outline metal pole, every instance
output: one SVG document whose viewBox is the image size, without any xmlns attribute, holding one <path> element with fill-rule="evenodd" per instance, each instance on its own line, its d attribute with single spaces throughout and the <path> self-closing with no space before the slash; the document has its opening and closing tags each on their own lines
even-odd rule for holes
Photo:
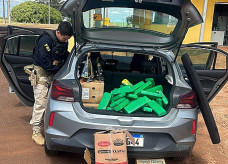
<svg viewBox="0 0 228 164">
<path fill-rule="evenodd" d="M 49 5 L 48 3 L 49 7 L 48 5 L 49 11 L 48 20 L 48 24 L 50 24 L 50 0 L 49 1 Z"/>
<path fill-rule="evenodd" d="M 5 5 L 4 1 L 6 0 L 3 0 L 3 23 L 5 24 L 6 23 L 5 20 Z"/>
<path fill-rule="evenodd" d="M 100 28 L 101 26 L 101 21 L 95 21 L 95 27 Z M 95 14 L 101 14 L 102 13 L 101 8 L 97 8 L 99 9 L 95 9 Z"/>
<path fill-rule="evenodd" d="M 108 8 L 106 8 L 106 15 L 104 16 L 108 17 Z"/>
<path fill-rule="evenodd" d="M 8 0 L 8 19 L 9 25 L 11 23 L 10 12 L 10 0 Z"/>
<path fill-rule="evenodd" d="M 89 12 L 89 20 L 90 20 L 89 24 L 89 28 L 92 28 L 94 26 L 93 13 L 92 11 L 94 10 L 90 11 Z"/>
<path fill-rule="evenodd" d="M 103 13 L 103 28 L 105 25 L 105 16 L 106 18 L 105 13 L 105 7 L 102 9 L 104 10 Z"/>
<path fill-rule="evenodd" d="M 104 9 L 106 10 L 105 15 L 105 16 L 108 20 L 109 21 L 108 16 L 108 8 Z M 109 22 L 108 23 L 106 26 L 109 26 Z"/>
<path fill-rule="evenodd" d="M 204 35 L 205 23 L 207 10 L 208 2 L 208 0 L 204 0 L 204 6 L 202 15 L 203 21 L 202 25 L 201 23 L 200 37 L 200 42 L 203 42 Z M 210 33 L 209 35 L 211 35 Z"/>
</svg>

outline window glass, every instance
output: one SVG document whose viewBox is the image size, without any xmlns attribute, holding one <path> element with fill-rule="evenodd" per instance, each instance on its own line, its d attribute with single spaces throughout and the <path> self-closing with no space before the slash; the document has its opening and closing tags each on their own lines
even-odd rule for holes
<svg viewBox="0 0 228 164">
<path fill-rule="evenodd" d="M 18 40 L 18 39 L 19 38 L 16 37 L 8 39 L 6 45 L 4 53 L 7 54 L 13 55 L 17 55 Z"/>
<path fill-rule="evenodd" d="M 35 41 L 37 37 L 38 36 L 21 36 L 19 37 L 15 37 L 8 39 L 6 44 L 5 51 L 4 53 L 7 54 L 13 55 L 17 55 L 25 57 L 32 57 L 33 53 L 33 49 L 35 45 Z M 19 52 L 18 50 L 18 42 L 20 42 Z"/>
<path fill-rule="evenodd" d="M 110 7 L 106 8 L 99 8 L 90 10 L 83 13 L 83 17 L 84 25 L 87 28 L 111 28 L 115 27 L 131 29 L 140 29 L 159 32 L 166 34 L 168 34 L 172 33 L 178 21 L 178 19 L 172 16 L 168 15 L 164 13 L 148 10 L 143 9 L 127 8 L 113 7 Z"/>
<path fill-rule="evenodd" d="M 177 57 L 177 61 L 180 65 L 182 68 L 183 64 L 181 59 L 182 58 L 180 57 L 186 53 L 188 54 L 192 62 L 193 66 L 196 70 L 204 70 L 221 69 L 226 69 L 226 56 L 220 53 L 218 53 L 215 51 L 205 49 L 195 48 L 181 48 L 179 53 Z M 173 53 L 176 54 L 176 52 Z"/>
<path fill-rule="evenodd" d="M 33 49 L 35 45 L 36 36 L 22 36 L 20 42 L 20 47 L 19 56 L 30 57 L 33 55 Z"/>
<path fill-rule="evenodd" d="M 192 62 L 194 67 L 195 67 L 195 69 L 199 70 L 203 70 L 207 68 L 208 69 L 210 69 L 212 65 L 212 64 L 211 62 L 210 66 L 206 66 L 206 65 L 209 61 L 208 62 L 209 55 L 213 53 L 209 50 L 202 49 L 186 48 L 181 48 L 178 55 L 177 60 L 177 62 L 181 65 L 183 65 L 181 58 L 181 56 L 185 54 L 186 53 L 188 54 Z M 174 55 L 176 53 L 175 51 Z M 213 60 L 212 58 L 211 60 Z"/>
<path fill-rule="evenodd" d="M 217 53 L 217 56 L 215 65 L 215 69 L 226 69 L 226 62 L 227 58 L 226 60 L 227 57 L 220 53 Z"/>
</svg>

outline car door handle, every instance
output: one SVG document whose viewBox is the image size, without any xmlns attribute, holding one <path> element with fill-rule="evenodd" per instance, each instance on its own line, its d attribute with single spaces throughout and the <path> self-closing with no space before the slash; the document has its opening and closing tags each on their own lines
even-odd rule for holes
<svg viewBox="0 0 228 164">
<path fill-rule="evenodd" d="M 116 120 L 118 120 L 119 124 L 125 126 L 129 126 L 133 125 L 135 121 L 134 122 L 133 118 L 122 118 L 120 117 Z"/>
</svg>

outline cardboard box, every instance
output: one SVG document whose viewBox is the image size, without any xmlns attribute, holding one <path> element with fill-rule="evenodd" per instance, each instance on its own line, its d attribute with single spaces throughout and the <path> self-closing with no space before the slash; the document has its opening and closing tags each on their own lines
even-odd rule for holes
<svg viewBox="0 0 228 164">
<path fill-rule="evenodd" d="M 103 95 L 104 91 L 104 82 L 102 81 L 95 80 L 91 82 L 84 82 L 81 78 L 80 82 L 82 87 L 82 102 L 89 103 L 99 103 Z"/>
<path fill-rule="evenodd" d="M 136 164 L 166 164 L 165 160 L 163 159 L 137 159 L 136 162 Z"/>
<path fill-rule="evenodd" d="M 84 158 L 87 163 L 87 164 L 91 164 L 92 162 L 91 158 L 91 154 L 89 150 L 88 149 L 87 147 L 84 153 Z"/>
<path fill-rule="evenodd" d="M 133 143 L 135 143 L 133 138 L 127 130 L 115 130 L 117 131 L 112 131 L 108 132 L 104 131 L 102 132 L 98 132 L 94 134 L 95 142 L 94 141 L 95 149 L 95 158 L 96 164 L 127 164 L 128 162 L 127 154 L 126 139 L 126 135 L 130 138 Z"/>
<path fill-rule="evenodd" d="M 100 103 L 84 103 L 82 104 L 86 107 L 89 107 L 98 108 L 99 104 Z"/>
</svg>

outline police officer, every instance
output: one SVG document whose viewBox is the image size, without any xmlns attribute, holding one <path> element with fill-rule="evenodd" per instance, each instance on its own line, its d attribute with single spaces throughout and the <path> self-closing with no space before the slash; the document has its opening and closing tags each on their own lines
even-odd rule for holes
<svg viewBox="0 0 228 164">
<path fill-rule="evenodd" d="M 68 22 L 64 21 L 59 24 L 57 30 L 53 31 L 46 31 L 37 38 L 36 43 L 33 54 L 34 59 L 33 66 L 32 74 L 30 75 L 30 79 L 33 86 L 34 96 L 35 102 L 34 102 L 32 118 L 30 122 L 33 131 L 32 138 L 38 145 L 44 145 L 44 139 L 41 133 L 41 123 L 45 109 L 46 110 L 48 89 L 55 73 L 57 73 L 63 65 L 67 58 L 68 54 L 69 54 L 67 50 L 68 46 L 68 41 L 73 34 L 72 25 Z"/>
</svg>

